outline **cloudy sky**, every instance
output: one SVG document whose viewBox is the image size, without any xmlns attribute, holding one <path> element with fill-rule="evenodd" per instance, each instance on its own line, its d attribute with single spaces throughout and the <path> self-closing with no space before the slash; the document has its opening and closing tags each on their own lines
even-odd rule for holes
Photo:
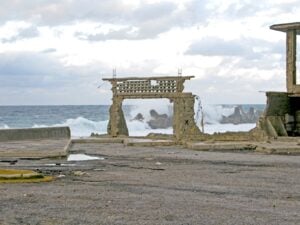
<svg viewBox="0 0 300 225">
<path fill-rule="evenodd" d="M 111 77 L 113 68 L 117 68 L 117 77 L 160 75 L 177 75 L 178 68 L 182 68 L 184 75 L 195 75 L 195 79 L 186 83 L 186 91 L 191 91 L 209 103 L 265 103 L 265 95 L 263 91 L 272 90 L 281 91 L 285 90 L 285 33 L 269 30 L 271 24 L 300 21 L 300 0 L 172 0 L 0 0 L 0 105 L 39 104 L 109 104 L 111 96 L 110 85 L 102 81 L 102 77 Z"/>
</svg>

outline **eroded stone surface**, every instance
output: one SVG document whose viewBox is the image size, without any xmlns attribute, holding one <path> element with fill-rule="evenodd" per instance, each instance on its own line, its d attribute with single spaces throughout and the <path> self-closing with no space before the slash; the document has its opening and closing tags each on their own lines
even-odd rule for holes
<svg viewBox="0 0 300 225">
<path fill-rule="evenodd" d="M 110 121 L 108 127 L 108 134 L 114 137 L 122 135 L 128 135 L 128 131 L 125 119 L 124 118 L 122 110 L 122 100 L 127 99 L 168 98 L 174 105 L 173 122 L 172 120 L 174 136 L 179 141 L 184 139 L 190 135 L 198 135 L 201 133 L 194 120 L 194 106 L 195 96 L 190 93 L 185 93 L 183 92 L 185 80 L 193 78 L 193 76 L 172 76 L 168 77 L 134 77 L 122 78 L 102 79 L 110 82 L 112 85 L 113 99 L 113 103 L 110 109 Z M 152 120 L 153 126 L 158 126 Z M 164 121 L 158 121 L 161 123 Z M 161 117 L 156 119 L 161 119 Z"/>
</svg>

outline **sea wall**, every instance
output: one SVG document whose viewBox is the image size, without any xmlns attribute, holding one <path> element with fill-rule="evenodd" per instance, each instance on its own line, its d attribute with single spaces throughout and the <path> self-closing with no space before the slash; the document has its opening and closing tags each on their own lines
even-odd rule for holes
<svg viewBox="0 0 300 225">
<path fill-rule="evenodd" d="M 9 141 L 33 140 L 46 139 L 70 139 L 71 135 L 71 132 L 69 127 L 49 127 L 45 128 L 35 128 L 15 129 L 0 129 L 0 142 Z"/>
</svg>

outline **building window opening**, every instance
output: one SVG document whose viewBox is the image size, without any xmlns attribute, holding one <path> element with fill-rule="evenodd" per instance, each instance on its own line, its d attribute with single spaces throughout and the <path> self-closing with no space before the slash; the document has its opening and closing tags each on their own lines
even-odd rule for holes
<svg viewBox="0 0 300 225">
<path fill-rule="evenodd" d="M 123 109 L 129 133 L 129 136 L 146 136 L 151 133 L 156 134 L 166 134 L 173 135 L 173 103 L 170 103 L 169 99 L 140 99 L 136 100 L 132 99 L 125 99 L 123 103 Z"/>
</svg>

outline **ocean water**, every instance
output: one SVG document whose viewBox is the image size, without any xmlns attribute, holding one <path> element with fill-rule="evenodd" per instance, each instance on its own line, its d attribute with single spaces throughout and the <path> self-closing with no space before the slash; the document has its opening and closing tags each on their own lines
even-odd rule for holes
<svg viewBox="0 0 300 225">
<path fill-rule="evenodd" d="M 91 132 L 102 134 L 106 133 L 109 116 L 109 105 L 72 105 L 44 106 L 0 106 L 0 129 L 21 128 L 32 128 L 52 126 L 70 126 L 72 137 L 83 137 L 90 136 Z M 123 108 L 129 131 L 129 135 L 134 136 L 144 136 L 150 133 L 159 133 L 172 134 L 173 131 L 171 127 L 166 129 L 151 129 L 147 123 L 132 120 L 136 114 L 140 112 L 144 115 L 146 121 L 150 119 L 149 111 L 153 108 L 159 113 L 172 114 L 172 106 L 165 104 L 157 106 L 149 105 L 123 105 Z M 227 116 L 233 113 L 235 105 L 208 105 L 203 107 L 202 105 L 203 111 L 200 115 L 204 115 L 205 128 L 205 132 L 209 133 L 231 131 L 247 131 L 255 127 L 255 123 L 245 124 L 240 124 L 236 125 L 232 124 L 220 124 L 219 122 L 222 117 L 222 115 Z M 261 111 L 264 109 L 264 105 L 241 105 L 246 112 L 251 107 Z M 199 112 L 197 118 L 195 118 L 196 122 L 200 126 Z M 196 113 L 198 110 L 197 106 L 195 106 Z"/>
</svg>

